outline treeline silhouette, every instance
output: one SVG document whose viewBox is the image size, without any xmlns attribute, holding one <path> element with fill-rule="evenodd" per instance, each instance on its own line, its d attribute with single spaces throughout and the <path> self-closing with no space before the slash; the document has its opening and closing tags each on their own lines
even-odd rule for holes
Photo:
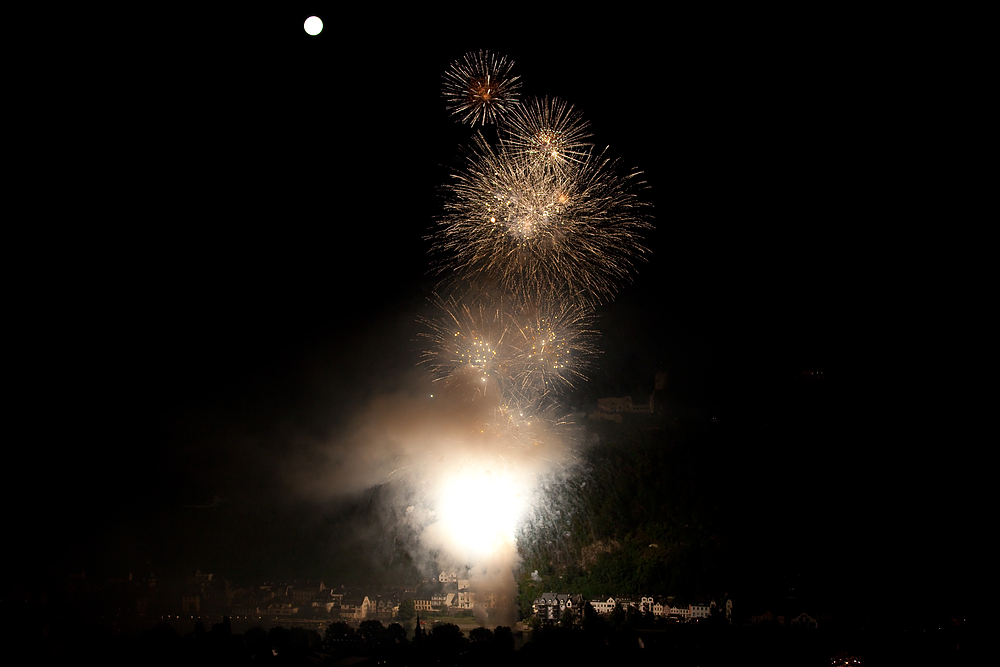
<svg viewBox="0 0 1000 667">
<path fill-rule="evenodd" d="M 563 660 L 586 665 L 633 659 L 673 666 L 755 664 L 782 665 L 828 665 L 831 656 L 846 651 L 869 656 L 874 664 L 892 664 L 902 656 L 907 664 L 979 664 L 964 661 L 979 634 L 963 632 L 964 627 L 934 633 L 904 632 L 883 628 L 850 631 L 731 626 L 719 613 L 699 623 L 668 624 L 635 611 L 603 615 L 590 613 L 579 619 L 566 614 L 559 622 L 542 624 L 531 632 L 515 633 L 508 627 L 477 627 L 466 634 L 455 624 L 443 623 L 414 631 L 396 622 L 386 626 L 379 620 L 364 621 L 356 628 L 344 622 L 332 622 L 323 633 L 302 627 L 254 627 L 235 635 L 227 617 L 209 628 L 199 620 L 191 631 L 182 634 L 171 623 L 161 622 L 141 630 L 128 631 L 97 623 L 62 624 L 57 634 L 45 628 L 41 637 L 30 632 L 9 635 L 5 654 L 13 664 L 172 665 L 444 665 L 448 666 L 549 665 Z"/>
<path fill-rule="evenodd" d="M 228 616 L 208 629 L 200 619 L 191 631 L 183 634 L 169 622 L 161 622 L 141 631 L 117 631 L 97 624 L 80 624 L 72 628 L 63 627 L 59 637 L 40 642 L 19 643 L 12 647 L 26 664 L 69 664 L 97 658 L 103 665 L 314 665 L 358 664 L 403 665 L 511 664 L 515 659 L 515 638 L 511 628 L 503 626 L 492 629 L 478 627 L 465 634 L 456 624 L 435 624 L 431 630 L 409 630 L 398 623 L 384 624 L 379 620 L 364 621 L 356 628 L 342 621 L 331 623 L 323 634 L 308 628 L 276 626 L 266 630 L 259 626 L 234 635 Z"/>
</svg>

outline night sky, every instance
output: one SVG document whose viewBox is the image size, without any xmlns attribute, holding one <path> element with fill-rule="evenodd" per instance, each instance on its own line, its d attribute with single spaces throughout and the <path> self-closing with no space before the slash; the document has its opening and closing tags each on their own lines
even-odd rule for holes
<svg viewBox="0 0 1000 667">
<path fill-rule="evenodd" d="M 8 503 L 17 533 L 33 536 L 25 561 L 51 572 L 86 567 L 96 570 L 220 570 L 241 578 L 328 577 L 350 569 L 356 546 L 339 527 L 365 499 L 299 493 L 319 443 L 335 438 L 372 399 L 389 392 L 423 392 L 417 320 L 434 288 L 427 238 L 441 209 L 441 187 L 473 133 L 446 115 L 440 78 L 449 64 L 471 50 L 488 49 L 513 59 L 526 96 L 560 96 L 585 113 L 596 143 L 644 173 L 656 227 L 644 239 L 651 253 L 597 319 L 602 352 L 587 383 L 567 401 L 582 410 L 600 396 L 648 395 L 656 370 L 667 371 L 671 399 L 692 413 L 748 426 L 726 445 L 746 464 L 735 500 L 772 508 L 814 506 L 804 552 L 790 558 L 816 559 L 825 531 L 839 539 L 845 561 L 877 588 L 965 600 L 978 580 L 961 565 L 978 540 L 960 475 L 961 451 L 929 460 L 916 453 L 945 444 L 903 444 L 913 432 L 896 409 L 901 388 L 868 345 L 885 345 L 870 316 L 890 287 L 868 285 L 873 249 L 864 241 L 885 223 L 889 142 L 881 132 L 892 120 L 891 64 L 864 30 L 849 36 L 808 17 L 792 32 L 765 16 L 645 15 L 451 17 L 426 13 L 292 11 L 209 17 L 165 10 L 146 16 L 146 30 L 96 40 L 86 57 L 64 62 L 66 115 L 61 116 L 59 198 L 78 211 L 44 241 L 43 261 L 25 276 L 17 418 L 25 423 L 10 466 L 38 483 L 13 487 Z M 794 545 L 795 520 L 767 519 L 767 529 Z M 804 395 L 799 373 L 821 370 L 825 385 Z M 313 12 L 324 18 L 325 31 L 310 39 L 301 24 Z"/>
</svg>

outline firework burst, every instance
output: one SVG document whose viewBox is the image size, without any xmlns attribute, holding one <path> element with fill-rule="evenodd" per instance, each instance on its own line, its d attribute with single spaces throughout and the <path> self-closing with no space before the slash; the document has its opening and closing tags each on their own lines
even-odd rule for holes
<svg viewBox="0 0 1000 667">
<path fill-rule="evenodd" d="M 560 393 L 572 388 L 577 381 L 586 379 L 585 373 L 596 350 L 596 331 L 592 328 L 593 318 L 589 311 L 571 303 L 557 302 L 543 306 L 529 306 L 514 318 L 508 337 L 509 343 L 514 350 L 511 377 L 512 382 L 521 394 L 539 402 L 554 393 Z"/>
<path fill-rule="evenodd" d="M 493 284 L 524 302 L 566 300 L 573 303 L 591 305 L 611 298 L 621 282 L 628 280 L 635 261 L 645 253 L 639 233 L 649 227 L 645 205 L 636 194 L 642 184 L 637 171 L 621 176 L 618 164 L 601 154 L 589 156 L 582 164 L 556 170 L 539 168 L 532 160 L 506 150 L 492 148 L 480 135 L 466 165 L 445 188 L 448 197 L 437 235 L 432 238 L 433 248 L 439 257 L 438 272 L 450 270 L 453 282 L 472 278 Z"/>
<path fill-rule="evenodd" d="M 469 123 L 474 127 L 477 122 L 481 124 L 493 123 L 518 106 L 517 93 L 520 87 L 519 77 L 510 75 L 514 62 L 486 51 L 467 53 L 463 58 L 455 61 L 444 74 L 443 91 L 447 109 L 463 123 Z"/>
<path fill-rule="evenodd" d="M 478 420 L 492 424 L 489 429 L 499 434 L 517 432 L 554 404 L 554 397 L 582 380 L 596 349 L 597 332 L 592 329 L 593 316 L 590 310 L 564 301 L 526 304 L 511 297 L 497 297 L 484 290 L 467 293 L 463 298 L 434 299 L 439 316 L 421 320 L 427 330 L 422 335 L 431 342 L 423 357 L 434 381 L 441 383 L 446 393 L 460 396 L 465 402 L 477 402 L 485 408 Z"/>
<path fill-rule="evenodd" d="M 421 319 L 428 330 L 421 335 L 431 340 L 431 347 L 423 355 L 434 381 L 442 384 L 447 394 L 458 394 L 468 401 L 478 401 L 490 396 L 490 403 L 500 405 L 509 373 L 509 361 L 505 346 L 506 325 L 501 303 L 459 303 L 455 298 L 445 300 L 437 296 L 433 302 L 440 313 L 439 317 Z"/>
<path fill-rule="evenodd" d="M 502 136 L 508 151 L 517 158 L 522 158 L 540 167 L 558 169 L 585 163 L 593 144 L 584 141 L 591 136 L 587 130 L 589 124 L 574 107 L 557 98 L 540 100 L 536 98 L 525 104 L 519 106 L 503 119 Z"/>
</svg>

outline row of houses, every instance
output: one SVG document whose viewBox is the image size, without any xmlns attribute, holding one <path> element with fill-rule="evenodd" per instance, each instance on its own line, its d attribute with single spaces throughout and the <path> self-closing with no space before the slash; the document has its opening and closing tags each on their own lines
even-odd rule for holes
<svg viewBox="0 0 1000 667">
<path fill-rule="evenodd" d="M 714 614 L 718 605 L 714 599 L 704 600 L 689 605 L 672 604 L 674 598 L 661 596 L 643 596 L 635 597 L 627 596 L 611 597 L 604 599 L 585 600 L 581 595 L 551 592 L 543 594 L 533 601 L 533 615 L 545 621 L 558 621 L 567 610 L 583 616 L 587 603 L 597 614 L 608 615 L 618 608 L 625 610 L 633 608 L 642 613 L 651 613 L 656 617 L 674 618 L 681 621 L 690 621 L 706 618 Z M 732 618 L 732 601 L 727 595 L 721 608 L 730 623 Z"/>
<path fill-rule="evenodd" d="M 471 610 L 476 606 L 495 608 L 501 601 L 494 592 L 472 590 L 466 581 L 457 579 L 454 573 L 442 573 L 438 579 L 443 585 L 441 591 L 419 595 L 416 586 L 396 587 L 374 594 L 356 590 L 327 588 L 322 582 L 256 586 L 239 589 L 234 593 L 231 610 L 235 616 L 293 616 L 308 612 L 330 613 L 336 611 L 342 620 L 363 620 L 375 618 L 389 619 L 398 616 L 400 602 L 404 599 L 413 599 L 415 612 L 424 613 L 446 610 Z"/>
<path fill-rule="evenodd" d="M 321 582 L 298 582 L 293 584 L 267 584 L 237 589 L 234 593 L 231 606 L 232 613 L 237 616 L 295 616 L 306 612 L 317 613 L 329 613 L 336 610 L 343 620 L 362 620 L 370 618 L 392 618 L 398 611 L 399 601 L 407 591 L 391 591 L 381 595 L 370 595 L 347 589 L 330 589 Z"/>
<path fill-rule="evenodd" d="M 608 615 L 618 608 L 625 610 L 633 608 L 642 613 L 651 613 L 657 617 L 670 618 L 684 623 L 708 618 L 717 613 L 724 613 L 727 621 L 732 623 L 732 600 L 726 595 L 721 606 L 713 599 L 702 600 L 686 605 L 674 604 L 672 597 L 654 596 L 642 596 L 638 597 L 622 596 L 603 599 L 586 600 L 580 595 L 550 592 L 544 593 L 533 601 L 533 615 L 545 621 L 559 621 L 567 609 L 579 616 L 584 616 L 584 608 L 587 603 L 597 614 Z M 768 610 L 748 616 L 751 625 L 772 625 L 797 628 L 817 628 L 822 614 L 818 617 L 808 613 L 775 613 Z"/>
<path fill-rule="evenodd" d="M 471 610 L 475 607 L 495 608 L 501 604 L 509 604 L 511 600 L 501 600 L 489 590 L 471 588 L 469 580 L 462 578 L 455 572 L 445 572 L 421 584 L 385 586 L 373 592 L 371 588 L 329 587 L 322 581 L 305 581 L 301 580 L 240 585 L 206 572 L 198 571 L 191 575 L 169 580 L 157 580 L 156 576 L 134 577 L 130 573 L 114 581 L 87 583 L 93 586 L 101 585 L 113 591 L 118 608 L 131 610 L 140 615 L 152 613 L 167 617 L 175 614 L 188 616 L 225 615 L 240 617 L 322 617 L 334 614 L 347 621 L 396 618 L 401 600 L 412 599 L 417 612 Z M 73 583 L 76 589 L 83 590 L 83 583 Z M 72 582 L 84 582 L 82 574 Z"/>
</svg>

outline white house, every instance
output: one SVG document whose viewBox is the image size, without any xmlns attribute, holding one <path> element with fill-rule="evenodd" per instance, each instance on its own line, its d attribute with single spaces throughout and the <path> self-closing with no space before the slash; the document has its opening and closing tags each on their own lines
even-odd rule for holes
<svg viewBox="0 0 1000 667">
<path fill-rule="evenodd" d="M 341 600 L 340 613 L 342 618 L 352 618 L 356 620 L 364 620 L 375 615 L 376 611 L 376 605 L 372 602 L 368 596 L 358 597 L 346 596 Z"/>
<path fill-rule="evenodd" d="M 581 596 L 576 596 L 566 593 L 555 593 L 549 592 L 543 594 L 534 600 L 533 605 L 533 612 L 535 616 L 544 620 L 553 620 L 558 621 L 566 610 L 575 611 L 582 607 L 583 602 Z"/>
<path fill-rule="evenodd" d="M 616 602 L 614 598 L 609 597 L 607 600 L 591 600 L 590 603 L 593 609 L 597 612 L 604 615 L 610 614 L 616 608 Z"/>
<path fill-rule="evenodd" d="M 690 606 L 674 605 L 669 608 L 668 615 L 676 617 L 683 621 L 689 621 L 691 617 L 691 610 Z"/>
<path fill-rule="evenodd" d="M 815 628 L 817 627 L 817 620 L 804 612 L 790 620 L 790 624 L 792 627 Z"/>
<path fill-rule="evenodd" d="M 443 605 L 448 607 L 453 606 L 453 601 L 457 593 L 446 593 L 442 592 L 440 593 L 433 593 L 431 596 L 431 601 L 434 608 L 439 608 Z"/>
<path fill-rule="evenodd" d="M 710 618 L 711 613 L 711 603 L 701 602 L 689 606 L 690 610 L 690 620 Z"/>
</svg>

